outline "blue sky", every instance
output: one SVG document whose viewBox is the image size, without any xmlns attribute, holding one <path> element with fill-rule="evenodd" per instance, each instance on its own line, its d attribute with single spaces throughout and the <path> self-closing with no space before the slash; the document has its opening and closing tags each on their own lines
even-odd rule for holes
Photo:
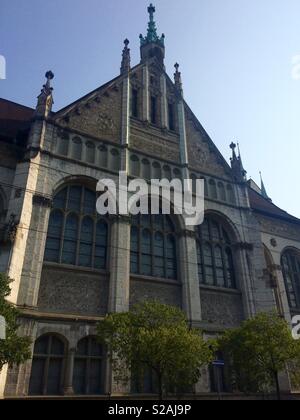
<svg viewBox="0 0 300 420">
<path fill-rule="evenodd" d="M 172 76 L 175 62 L 180 62 L 184 84 L 185 98 L 226 159 L 230 157 L 229 143 L 233 140 L 240 143 L 245 167 L 252 178 L 258 182 L 261 169 L 269 195 L 276 204 L 300 218 L 299 171 L 300 117 L 300 81 L 292 77 L 292 58 L 300 55 L 300 0 L 155 0 L 158 31 L 166 34 L 166 65 L 168 73 Z M 30 106 L 35 106 L 36 98 L 44 81 L 45 71 L 51 69 L 55 72 L 54 86 L 55 110 L 59 109 L 118 75 L 119 71 L 123 41 L 127 36 L 131 43 L 132 64 L 139 62 L 139 33 L 146 33 L 148 1 L 142 0 L 34 0 L 0 0 L 0 55 L 5 56 L 7 64 L 7 80 L 0 80 L 0 96 Z"/>
</svg>

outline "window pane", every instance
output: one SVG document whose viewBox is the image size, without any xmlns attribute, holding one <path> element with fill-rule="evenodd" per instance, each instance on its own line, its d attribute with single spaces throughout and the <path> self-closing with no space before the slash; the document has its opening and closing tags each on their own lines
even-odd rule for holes
<svg viewBox="0 0 300 420">
<path fill-rule="evenodd" d="M 73 186 L 69 188 L 68 208 L 68 210 L 72 210 L 78 212 L 80 212 L 81 206 L 81 202 L 82 188 L 79 186 Z"/>
<path fill-rule="evenodd" d="M 63 249 L 62 258 L 62 262 L 66 264 L 73 264 L 73 266 L 76 262 L 77 239 L 78 233 L 78 220 L 77 216 L 73 215 L 69 215 L 67 218 L 65 230 Z"/>
<path fill-rule="evenodd" d="M 93 220 L 88 217 L 83 219 L 81 229 L 80 243 L 79 254 L 79 265 L 88 267 L 92 265 L 93 240 L 94 229 L 94 225 Z"/>
<path fill-rule="evenodd" d="M 60 250 L 60 243 L 62 230 L 63 220 L 63 214 L 58 210 L 52 212 L 50 217 L 48 231 L 48 235 L 45 250 L 45 257 L 44 257 L 46 261 L 55 262 L 59 262 Z"/>
<path fill-rule="evenodd" d="M 88 389 L 89 393 L 89 395 L 100 395 L 103 393 L 102 378 L 102 360 L 94 360 L 92 359 L 90 363 L 90 367 L 88 379 L 89 383 Z"/>
<path fill-rule="evenodd" d="M 95 214 L 96 212 L 96 193 L 92 191 L 85 188 L 84 191 L 83 214 Z"/>
<path fill-rule="evenodd" d="M 29 389 L 29 395 L 37 396 L 43 394 L 43 378 L 45 369 L 46 359 L 34 358 L 32 363 L 31 374 Z"/>
<path fill-rule="evenodd" d="M 73 381 L 73 385 L 74 393 L 77 395 L 85 395 L 86 391 L 86 361 L 85 359 L 81 359 L 75 358 L 74 366 Z"/>
<path fill-rule="evenodd" d="M 63 209 L 63 211 L 66 207 L 67 191 L 68 189 L 66 188 L 64 189 L 55 195 L 53 202 L 53 207 L 56 209 Z"/>
</svg>

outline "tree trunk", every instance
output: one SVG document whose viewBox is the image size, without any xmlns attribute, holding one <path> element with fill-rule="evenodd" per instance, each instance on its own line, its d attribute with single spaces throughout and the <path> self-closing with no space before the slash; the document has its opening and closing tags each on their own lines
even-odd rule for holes
<svg viewBox="0 0 300 420">
<path fill-rule="evenodd" d="M 274 371 L 274 376 L 276 387 L 277 397 L 278 401 L 281 401 L 281 394 L 279 380 L 279 376 L 277 370 L 275 373 Z"/>
</svg>

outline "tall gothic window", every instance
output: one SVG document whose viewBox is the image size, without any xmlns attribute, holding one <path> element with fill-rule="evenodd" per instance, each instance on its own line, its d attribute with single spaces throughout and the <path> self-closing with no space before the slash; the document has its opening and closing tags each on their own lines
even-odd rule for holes
<svg viewBox="0 0 300 420">
<path fill-rule="evenodd" d="M 300 255 L 294 251 L 288 249 L 283 255 L 281 261 L 285 283 L 287 293 L 290 307 L 293 308 L 300 308 Z"/>
<path fill-rule="evenodd" d="M 151 96 L 150 103 L 150 109 L 151 123 L 155 125 L 156 123 L 157 125 L 157 98 L 155 96 Z"/>
<path fill-rule="evenodd" d="M 94 337 L 89 336 L 78 342 L 74 363 L 73 386 L 75 394 L 80 395 L 99 395 L 104 394 L 104 359 L 102 346 L 98 343 Z"/>
<path fill-rule="evenodd" d="M 235 273 L 234 267 L 232 243 L 229 234 L 220 222 L 211 217 L 206 217 L 204 223 L 199 227 L 198 232 L 197 250 L 198 256 L 198 270 L 200 282 L 201 284 L 211 286 L 227 288 L 236 288 Z"/>
<path fill-rule="evenodd" d="M 50 216 L 45 253 L 45 261 L 92 268 L 97 269 L 105 269 L 107 262 L 108 234 L 108 225 L 105 219 L 98 216 L 96 209 L 96 193 L 88 188 L 78 185 L 70 185 L 61 190 L 54 198 L 53 209 Z"/>
<path fill-rule="evenodd" d="M 169 216 L 163 215 L 139 215 L 134 218 L 131 230 L 131 273 L 160 278 L 177 279 L 176 236 L 174 226 Z"/>
<path fill-rule="evenodd" d="M 133 117 L 138 118 L 138 90 L 134 88 L 132 88 L 131 106 L 131 113 Z"/>
<path fill-rule="evenodd" d="M 45 335 L 36 340 L 33 357 L 31 375 L 29 389 L 29 395 L 61 395 L 63 391 L 64 370 L 65 346 L 64 342 L 61 339 L 54 335 Z"/>
</svg>

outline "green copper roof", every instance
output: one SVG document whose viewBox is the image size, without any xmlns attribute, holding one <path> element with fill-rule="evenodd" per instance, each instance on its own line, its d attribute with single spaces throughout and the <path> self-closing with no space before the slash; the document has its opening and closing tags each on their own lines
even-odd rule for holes
<svg viewBox="0 0 300 420">
<path fill-rule="evenodd" d="M 144 36 L 140 34 L 141 46 L 151 43 L 156 43 L 162 45 L 160 46 L 164 46 L 164 41 L 165 37 L 164 33 L 160 38 L 157 34 L 157 31 L 156 24 L 154 20 L 155 7 L 151 3 L 149 7 L 148 6 L 148 11 L 150 18 L 148 25 L 147 37 L 142 37 Z"/>
</svg>

